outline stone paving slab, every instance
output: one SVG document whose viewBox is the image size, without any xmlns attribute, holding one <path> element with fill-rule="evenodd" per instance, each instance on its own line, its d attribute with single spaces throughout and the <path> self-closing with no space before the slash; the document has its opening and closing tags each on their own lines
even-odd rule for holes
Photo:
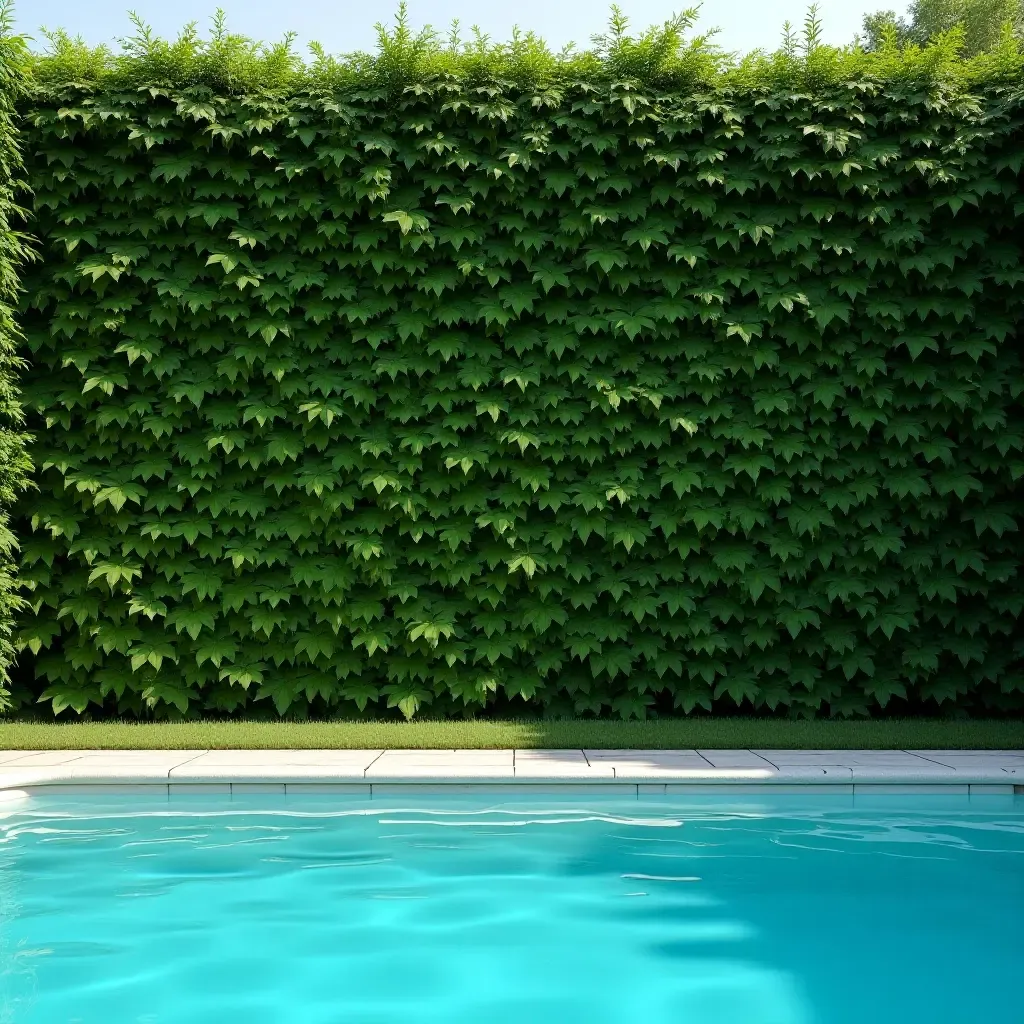
<svg viewBox="0 0 1024 1024">
<path fill-rule="evenodd" d="M 1024 750 L 974 751 L 666 750 L 378 750 L 0 751 L 0 790 L 45 786 L 159 784 L 175 789 L 198 786 L 223 787 L 255 785 L 293 786 L 425 783 L 440 784 L 582 784 L 732 786 L 793 785 L 963 787 L 992 786 L 1009 793 L 1024 786 Z"/>
</svg>

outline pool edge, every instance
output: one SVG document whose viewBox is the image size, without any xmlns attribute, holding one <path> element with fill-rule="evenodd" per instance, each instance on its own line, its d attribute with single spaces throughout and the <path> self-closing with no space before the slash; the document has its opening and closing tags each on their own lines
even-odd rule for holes
<svg viewBox="0 0 1024 1024">
<path fill-rule="evenodd" d="M 687 750 L 665 751 L 564 750 L 385 751 L 381 750 L 265 751 L 200 750 L 188 751 L 0 751 L 0 791 L 26 791 L 164 787 L 170 792 L 335 792 L 370 793 L 374 787 L 491 788 L 530 791 L 539 787 L 578 790 L 597 786 L 609 792 L 766 791 L 897 792 L 994 795 L 1024 795 L 1024 751 L 853 751 Z"/>
</svg>

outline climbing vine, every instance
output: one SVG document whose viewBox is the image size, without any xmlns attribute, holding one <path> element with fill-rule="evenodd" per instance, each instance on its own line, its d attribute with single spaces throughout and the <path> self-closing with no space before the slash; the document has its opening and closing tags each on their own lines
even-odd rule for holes
<svg viewBox="0 0 1024 1024">
<path fill-rule="evenodd" d="M 284 48 L 257 50 L 224 35 L 178 47 L 142 35 L 129 54 L 96 53 L 61 37 L 37 65 L 22 138 L 42 259 L 26 271 L 21 318 L 30 363 L 23 390 L 34 421 L 38 492 L 24 503 L 24 576 L 32 592 L 19 634 L 27 673 L 15 696 L 78 712 L 159 715 L 250 712 L 455 714 L 514 707 L 624 716 L 736 709 L 863 715 L 890 706 L 1002 711 L 1024 706 L 1022 543 L 1021 163 L 1024 156 L 1019 56 L 1011 39 L 996 53 L 961 62 L 954 37 L 924 50 L 838 51 L 795 44 L 727 66 L 705 41 L 683 42 L 685 19 L 632 40 L 620 22 L 591 52 L 557 58 L 531 37 L 500 49 L 385 31 L 377 56 L 302 65 Z"/>
</svg>

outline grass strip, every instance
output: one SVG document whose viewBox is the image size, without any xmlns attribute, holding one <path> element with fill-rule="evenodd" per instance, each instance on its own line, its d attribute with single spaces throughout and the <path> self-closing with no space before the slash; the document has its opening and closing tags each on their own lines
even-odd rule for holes
<svg viewBox="0 0 1024 1024">
<path fill-rule="evenodd" d="M 595 748 L 638 749 L 706 748 L 833 749 L 1024 749 L 1024 720 L 789 720 L 729 718 L 697 718 L 636 722 L 580 720 L 523 721 L 416 721 L 412 722 L 342 721 L 279 722 L 245 721 L 162 723 L 102 722 L 63 724 L 20 722 L 0 722 L 0 750 L 75 749 L 400 749 Z"/>
</svg>

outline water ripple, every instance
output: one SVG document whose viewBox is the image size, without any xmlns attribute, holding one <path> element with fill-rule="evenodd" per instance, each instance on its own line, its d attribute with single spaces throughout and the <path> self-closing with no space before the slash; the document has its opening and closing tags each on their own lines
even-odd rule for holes
<svg viewBox="0 0 1024 1024">
<path fill-rule="evenodd" d="M 527 800 L 487 807 L 404 798 L 373 806 L 318 799 L 258 807 L 220 801 L 140 806 L 124 800 L 19 803 L 0 820 L 0 1020 L 5 1024 L 235 1024 L 633 1024 L 906 1024 L 1023 1023 L 1016 981 L 1024 954 L 1024 804 L 991 813 L 931 803 L 870 812 L 824 800 L 748 801 L 749 806 L 644 801 L 593 803 L 577 795 L 562 801 Z"/>
</svg>

